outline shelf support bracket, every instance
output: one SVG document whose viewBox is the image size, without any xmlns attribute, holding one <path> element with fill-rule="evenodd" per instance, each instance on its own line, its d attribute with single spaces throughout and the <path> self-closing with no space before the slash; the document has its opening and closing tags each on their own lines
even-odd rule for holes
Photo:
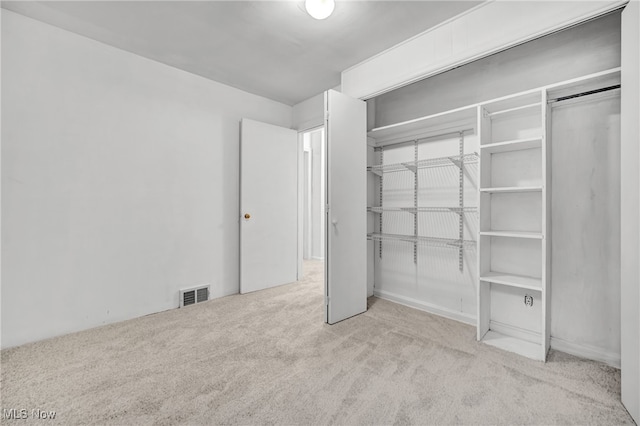
<svg viewBox="0 0 640 426">
<path fill-rule="evenodd" d="M 461 169 L 463 168 L 463 163 L 464 165 L 463 159 L 462 161 L 463 154 L 460 154 L 460 159 L 455 158 L 453 157 L 449 157 L 449 160 L 456 166 Z"/>
<path fill-rule="evenodd" d="M 417 167 L 415 163 L 402 163 L 403 166 L 407 168 L 407 169 L 415 174 L 417 173 Z"/>
</svg>

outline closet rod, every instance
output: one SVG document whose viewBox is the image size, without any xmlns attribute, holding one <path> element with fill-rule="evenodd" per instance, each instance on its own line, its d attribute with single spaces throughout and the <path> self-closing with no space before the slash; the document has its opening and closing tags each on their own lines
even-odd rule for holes
<svg viewBox="0 0 640 426">
<path fill-rule="evenodd" d="M 560 97 L 553 99 L 549 99 L 548 103 L 552 103 L 567 100 L 599 93 L 603 92 L 617 89 L 622 88 L 620 84 L 615 85 L 602 88 L 588 91 L 572 95 Z"/>
<path fill-rule="evenodd" d="M 468 128 L 466 129 L 452 131 L 431 136 L 416 138 L 397 142 L 385 143 L 375 147 L 374 150 L 379 150 L 389 146 L 399 145 L 406 144 L 413 144 L 417 142 L 419 143 L 427 140 L 440 138 L 444 136 L 455 135 L 460 135 L 458 134 L 474 130 L 474 128 Z"/>
</svg>

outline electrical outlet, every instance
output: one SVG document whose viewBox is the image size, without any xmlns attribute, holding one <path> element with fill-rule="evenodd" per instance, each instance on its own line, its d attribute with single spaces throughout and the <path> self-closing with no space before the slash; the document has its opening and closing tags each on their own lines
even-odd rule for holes
<svg viewBox="0 0 640 426">
<path fill-rule="evenodd" d="M 533 305 L 533 296 L 529 295 L 525 295 L 524 298 L 524 304 L 529 307 L 532 307 Z"/>
</svg>

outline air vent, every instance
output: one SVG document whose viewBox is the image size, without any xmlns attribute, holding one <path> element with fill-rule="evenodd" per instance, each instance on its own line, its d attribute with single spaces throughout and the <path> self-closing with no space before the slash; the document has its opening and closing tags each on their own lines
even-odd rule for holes
<svg viewBox="0 0 640 426">
<path fill-rule="evenodd" d="M 201 286 L 192 288 L 180 290 L 179 295 L 180 307 L 184 307 L 198 303 L 208 300 L 209 296 L 209 286 Z"/>
</svg>

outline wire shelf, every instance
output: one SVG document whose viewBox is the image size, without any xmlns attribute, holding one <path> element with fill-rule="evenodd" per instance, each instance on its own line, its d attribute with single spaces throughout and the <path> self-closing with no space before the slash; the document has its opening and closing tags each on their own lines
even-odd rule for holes
<svg viewBox="0 0 640 426">
<path fill-rule="evenodd" d="M 367 235 L 369 240 L 378 241 L 397 241 L 415 243 L 426 246 L 445 248 L 466 249 L 471 249 L 475 247 L 477 241 L 469 240 L 449 239 L 443 238 L 405 235 L 376 233 L 371 233 Z"/>
<path fill-rule="evenodd" d="M 477 207 L 367 207 L 367 211 L 380 214 L 387 212 L 406 212 L 415 214 L 416 213 L 449 213 L 449 212 L 458 214 L 463 213 L 473 213 L 477 212 Z"/>
<path fill-rule="evenodd" d="M 428 159 L 409 162 L 389 164 L 369 166 L 368 165 L 367 170 L 381 176 L 383 173 L 387 173 L 409 171 L 416 172 L 421 169 L 440 167 L 453 166 L 461 167 L 464 164 L 472 164 L 478 162 L 478 154 L 474 152 L 469 154 Z"/>
</svg>

